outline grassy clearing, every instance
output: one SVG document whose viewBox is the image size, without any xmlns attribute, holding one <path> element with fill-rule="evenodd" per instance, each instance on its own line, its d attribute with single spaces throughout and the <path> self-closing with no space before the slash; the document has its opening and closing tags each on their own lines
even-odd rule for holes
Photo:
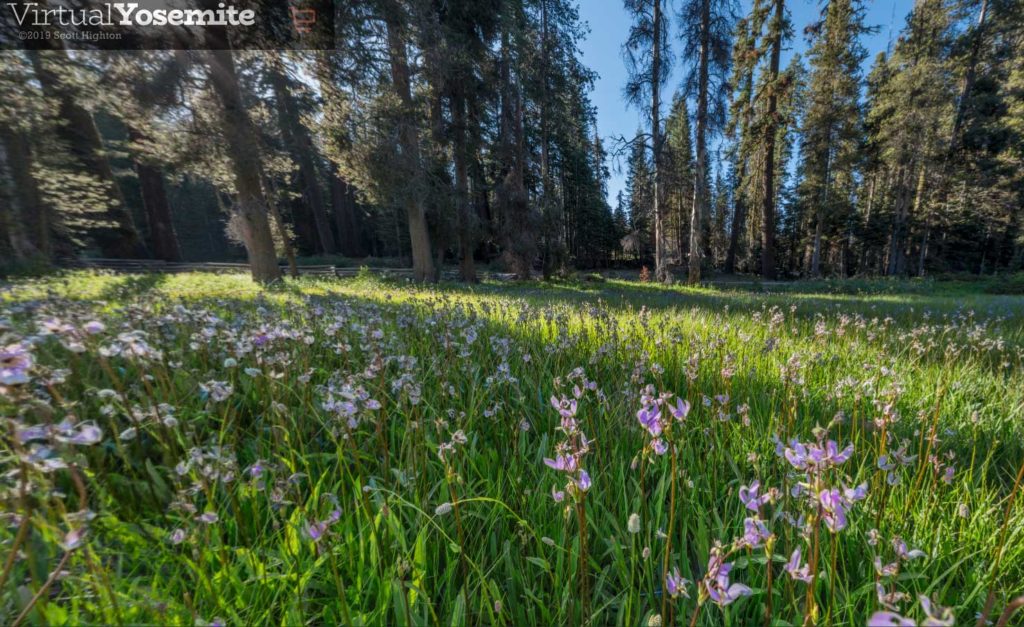
<svg viewBox="0 0 1024 627">
<path fill-rule="evenodd" d="M 4 559 L 0 621 L 55 624 L 567 624 L 675 624 L 865 624 L 875 612 L 891 610 L 924 622 L 921 594 L 969 624 L 990 600 L 992 619 L 1024 588 L 1024 503 L 1009 498 L 1024 456 L 1021 421 L 1024 410 L 1024 298 L 865 283 L 853 291 L 798 284 L 768 290 L 671 288 L 628 282 L 417 287 L 365 278 L 346 281 L 305 279 L 263 292 L 243 276 L 187 275 L 129 277 L 75 273 L 11 284 L 0 291 L 4 365 Z M 794 441 L 823 447 L 825 458 L 809 462 Z"/>
</svg>

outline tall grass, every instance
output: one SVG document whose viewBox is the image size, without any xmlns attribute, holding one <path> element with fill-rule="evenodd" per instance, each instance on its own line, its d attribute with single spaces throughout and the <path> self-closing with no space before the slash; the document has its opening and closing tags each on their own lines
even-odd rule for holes
<svg viewBox="0 0 1024 627">
<path fill-rule="evenodd" d="M 846 294 L 792 286 L 784 293 L 668 288 L 626 282 L 419 287 L 362 277 L 347 281 L 304 279 L 263 291 L 241 276 L 130 277 L 77 273 L 9 284 L 0 293 L 3 527 L 0 531 L 0 622 L 7 624 L 619 624 L 864 624 L 891 611 L 909 619 L 972 622 L 984 611 L 993 622 L 1024 589 L 1024 504 L 1015 495 L 1022 462 L 1024 323 L 1020 297 L 891 289 Z M 828 461 L 801 465 L 819 445 Z"/>
</svg>

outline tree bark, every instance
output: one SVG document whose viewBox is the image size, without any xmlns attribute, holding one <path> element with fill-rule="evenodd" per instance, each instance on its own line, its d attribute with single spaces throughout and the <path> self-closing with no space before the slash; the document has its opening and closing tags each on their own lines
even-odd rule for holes
<svg viewBox="0 0 1024 627">
<path fill-rule="evenodd" d="M 154 258 L 174 262 L 182 260 L 172 220 L 172 215 L 162 172 L 160 168 L 146 162 L 138 156 L 133 156 L 133 162 L 140 186 L 140 192 L 149 230 L 149 245 Z M 142 133 L 129 126 L 129 138 L 134 142 L 144 139 Z"/>
<path fill-rule="evenodd" d="M 661 0 L 654 0 L 653 13 L 653 31 L 651 77 L 651 123 L 653 182 L 653 208 L 655 220 L 655 277 L 659 282 L 670 283 L 672 279 L 667 262 L 666 228 L 664 212 L 664 191 L 662 183 L 662 140 L 660 130 L 660 85 L 662 60 L 661 55 L 662 4 Z"/>
<path fill-rule="evenodd" d="M 221 104 L 222 128 L 225 136 L 226 150 L 231 161 L 236 197 L 232 210 L 231 223 L 246 249 L 253 280 L 262 283 L 268 283 L 281 278 L 268 217 L 269 207 L 261 186 L 261 168 L 259 147 L 256 140 L 256 130 L 243 105 L 239 83 L 231 50 L 220 49 L 206 52 L 212 86 Z"/>
<path fill-rule="evenodd" d="M 535 237 L 536 215 L 531 209 L 524 184 L 524 149 L 521 100 L 511 77 L 510 42 L 510 28 L 506 22 L 502 30 L 501 57 L 499 71 L 501 86 L 500 151 L 501 166 L 504 172 L 501 183 L 497 189 L 498 210 L 500 217 L 503 248 L 506 261 L 518 280 L 526 280 L 530 278 L 534 260 L 537 254 Z M 513 19 L 506 14 L 505 18 L 509 23 Z"/>
<path fill-rule="evenodd" d="M 473 234 L 476 219 L 471 210 L 468 164 L 468 131 L 466 123 L 466 101 L 460 87 L 456 85 L 451 88 L 450 103 L 454 136 L 453 157 L 455 176 L 455 198 L 457 217 L 457 234 L 460 256 L 459 272 L 461 280 L 473 283 L 478 281 L 473 257 L 475 245 Z"/>
<path fill-rule="evenodd" d="M 710 0 L 702 0 L 701 21 L 700 48 L 698 64 L 698 87 L 695 132 L 695 170 L 694 201 L 691 214 L 688 274 L 688 283 L 692 285 L 699 283 L 701 279 L 703 247 L 702 243 L 704 216 L 707 212 L 708 193 L 707 186 L 707 145 L 708 101 L 710 50 Z"/>
<path fill-rule="evenodd" d="M 52 254 L 50 208 L 43 200 L 37 182 L 32 174 L 32 158 L 31 149 L 24 134 L 20 131 L 0 126 L 0 172 L 4 172 L 6 201 L 2 207 L 8 240 L 17 259 L 25 259 L 36 256 L 50 258 Z"/>
<path fill-rule="evenodd" d="M 778 126 L 777 114 L 779 82 L 779 71 L 782 41 L 785 4 L 784 0 L 775 0 L 773 23 L 770 29 L 772 36 L 768 82 L 769 92 L 766 113 L 767 121 L 764 140 L 765 162 L 762 180 L 762 216 L 761 253 L 762 277 L 766 280 L 772 280 L 776 277 L 775 254 L 775 157 L 776 138 Z"/>
<path fill-rule="evenodd" d="M 341 176 L 336 169 L 331 178 L 331 203 L 337 229 L 339 251 L 344 255 L 350 257 L 360 257 L 365 255 L 365 250 L 362 245 L 361 234 L 361 225 L 357 208 L 354 190 Z"/>
<path fill-rule="evenodd" d="M 420 178 L 419 148 L 410 83 L 410 73 L 406 49 L 401 30 L 402 17 L 400 8 L 394 0 L 389 0 L 385 5 L 385 20 L 392 85 L 403 107 L 403 117 L 398 131 L 408 176 Z M 419 282 L 434 281 L 436 277 L 431 252 L 430 238 L 423 201 L 416 195 L 407 193 L 404 200 L 408 223 L 412 253 L 414 279 Z"/>
<path fill-rule="evenodd" d="M 735 191 L 735 204 L 732 227 L 730 233 L 730 240 L 723 270 L 725 274 L 733 274 L 735 270 L 736 257 L 738 253 L 739 241 L 741 233 L 745 226 L 747 214 L 746 200 L 740 188 Z M 745 178 L 746 174 L 747 163 L 745 158 L 741 164 L 738 180 L 742 182 Z"/>
</svg>

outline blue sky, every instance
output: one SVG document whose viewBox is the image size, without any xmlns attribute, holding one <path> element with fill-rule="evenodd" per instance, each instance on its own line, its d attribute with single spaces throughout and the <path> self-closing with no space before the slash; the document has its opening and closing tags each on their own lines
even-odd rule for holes
<svg viewBox="0 0 1024 627">
<path fill-rule="evenodd" d="M 591 95 L 592 102 L 597 107 L 598 128 L 607 149 L 611 148 L 611 137 L 621 136 L 631 137 L 641 123 L 640 112 L 633 108 L 628 108 L 622 98 L 622 90 L 627 78 L 626 66 L 621 54 L 621 47 L 626 38 L 631 20 L 620 0 L 580 0 L 580 16 L 589 26 L 590 32 L 580 46 L 585 64 L 599 75 Z M 866 0 L 867 11 L 866 24 L 878 27 L 877 33 L 864 37 L 863 42 L 869 54 L 865 64 L 865 73 L 877 53 L 886 49 L 890 41 L 895 39 L 913 5 L 913 0 Z M 802 34 L 805 26 L 818 18 L 821 4 L 820 0 L 786 0 L 795 35 L 783 55 L 782 66 L 786 65 L 793 53 L 802 53 L 809 47 Z M 624 163 L 611 161 L 609 165 L 611 172 L 608 188 L 609 201 L 614 208 L 616 194 L 625 187 Z M 676 17 L 679 0 L 667 0 L 670 6 L 672 47 L 676 53 L 681 50 L 680 31 Z M 677 60 L 663 98 L 667 105 L 671 100 L 672 93 L 679 87 L 685 70 Z M 740 0 L 740 11 L 745 14 L 750 8 L 750 0 Z"/>
</svg>

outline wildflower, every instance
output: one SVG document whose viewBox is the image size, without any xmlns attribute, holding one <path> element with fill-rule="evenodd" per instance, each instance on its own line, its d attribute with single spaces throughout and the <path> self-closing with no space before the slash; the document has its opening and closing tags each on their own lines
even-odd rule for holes
<svg viewBox="0 0 1024 627">
<path fill-rule="evenodd" d="M 565 492 L 561 490 L 557 490 L 555 486 L 552 486 L 551 494 L 553 499 L 556 503 L 560 503 L 564 500 L 565 496 Z"/>
<path fill-rule="evenodd" d="M 210 381 L 199 385 L 205 396 L 209 396 L 214 402 L 221 402 L 227 399 L 233 392 L 233 387 L 226 382 L 218 381 Z"/>
<path fill-rule="evenodd" d="M 648 432 L 653 437 L 657 438 L 662 432 L 662 426 L 660 421 L 661 415 L 659 408 L 651 406 L 643 408 L 637 412 L 637 418 L 640 423 Z"/>
<path fill-rule="evenodd" d="M 67 421 L 64 421 L 56 426 L 57 434 L 54 438 L 60 442 L 86 446 L 95 444 L 102 440 L 102 430 L 92 422 L 86 422 L 81 424 L 76 427 Z"/>
<path fill-rule="evenodd" d="M 873 613 L 866 624 L 870 627 L 916 627 L 916 623 L 911 619 L 902 616 L 894 612 L 888 611 L 880 611 Z"/>
<path fill-rule="evenodd" d="M 630 534 L 637 534 L 641 529 L 641 523 L 639 515 L 634 513 L 629 516 L 627 524 L 627 529 Z"/>
<path fill-rule="evenodd" d="M 908 561 L 927 555 L 924 552 L 918 549 L 908 550 L 907 544 L 899 536 L 893 537 L 892 544 L 896 554 L 901 560 Z"/>
<path fill-rule="evenodd" d="M 801 567 L 801 548 L 797 547 L 793 552 L 790 559 L 784 567 L 784 569 L 795 581 L 802 581 L 806 583 L 811 583 L 812 577 L 809 572 L 809 565 L 804 563 Z"/>
<path fill-rule="evenodd" d="M 746 518 L 744 521 L 744 535 L 738 540 L 737 545 L 752 548 L 757 548 L 773 536 L 764 523 L 764 522 L 756 518 Z"/>
<path fill-rule="evenodd" d="M 672 415 L 677 421 L 681 421 L 685 420 L 691 408 L 689 401 L 677 397 L 676 405 L 674 407 L 668 406 Z"/>
<path fill-rule="evenodd" d="M 66 551 L 70 551 L 76 549 L 84 542 L 85 530 L 84 528 L 71 529 L 66 535 L 64 539 L 61 543 L 62 548 Z"/>
<path fill-rule="evenodd" d="M 899 570 L 899 566 L 898 562 L 883 565 L 880 557 L 876 556 L 874 559 L 874 566 L 876 573 L 879 577 L 886 577 L 895 576 Z"/>
<path fill-rule="evenodd" d="M 948 485 L 952 484 L 954 478 L 955 470 L 953 466 L 946 466 L 942 477 L 942 481 Z"/>
<path fill-rule="evenodd" d="M 898 604 L 907 599 L 908 595 L 899 591 L 887 592 L 884 586 L 880 583 L 876 583 L 876 592 L 879 603 L 885 608 L 894 611 L 898 610 Z"/>
<path fill-rule="evenodd" d="M 666 575 L 665 588 L 670 597 L 675 598 L 681 595 L 686 598 L 690 598 L 686 588 L 691 582 L 681 577 L 678 567 L 673 567 L 672 572 Z"/>
<path fill-rule="evenodd" d="M 950 627 L 955 625 L 955 618 L 950 608 L 937 606 L 933 606 L 931 599 L 924 595 L 919 595 L 919 601 L 926 616 L 926 620 L 922 622 L 922 627 Z"/>
<path fill-rule="evenodd" d="M 656 455 L 660 456 L 665 454 L 668 450 L 668 445 L 663 439 L 659 438 L 655 438 L 651 443 L 652 449 Z"/>
<path fill-rule="evenodd" d="M 177 528 L 171 533 L 170 540 L 172 544 L 177 545 L 184 541 L 186 537 L 186 533 L 182 528 Z"/>
<path fill-rule="evenodd" d="M 26 345 L 18 343 L 0 348 L 0 385 L 15 385 L 24 384 L 29 382 L 28 372 L 33 364 L 33 357 Z"/>
<path fill-rule="evenodd" d="M 790 447 L 784 448 L 784 456 L 796 470 L 819 471 L 845 463 L 852 456 L 854 448 L 852 444 L 840 451 L 836 442 L 829 439 L 824 446 L 814 443 L 805 445 L 794 439 L 790 443 Z"/>
<path fill-rule="evenodd" d="M 104 324 L 98 321 L 93 320 L 88 322 L 83 325 L 83 329 L 87 334 L 92 335 L 96 335 L 103 332 L 106 328 Z"/>
<path fill-rule="evenodd" d="M 708 571 L 704 578 L 703 583 L 709 597 L 712 601 L 721 606 L 729 605 L 740 597 L 752 594 L 752 590 L 745 585 L 738 583 L 730 583 L 729 575 L 733 567 L 733 563 L 725 563 L 718 549 L 713 549 L 708 565 Z"/>
<path fill-rule="evenodd" d="M 212 511 L 207 511 L 198 517 L 199 521 L 205 524 L 214 524 L 219 521 L 219 517 L 217 513 Z"/>
<path fill-rule="evenodd" d="M 759 495 L 760 481 L 754 480 L 749 487 L 745 485 L 740 487 L 739 494 L 739 498 L 746 508 L 754 512 L 758 512 L 761 506 L 769 501 L 769 495 Z"/>
</svg>

